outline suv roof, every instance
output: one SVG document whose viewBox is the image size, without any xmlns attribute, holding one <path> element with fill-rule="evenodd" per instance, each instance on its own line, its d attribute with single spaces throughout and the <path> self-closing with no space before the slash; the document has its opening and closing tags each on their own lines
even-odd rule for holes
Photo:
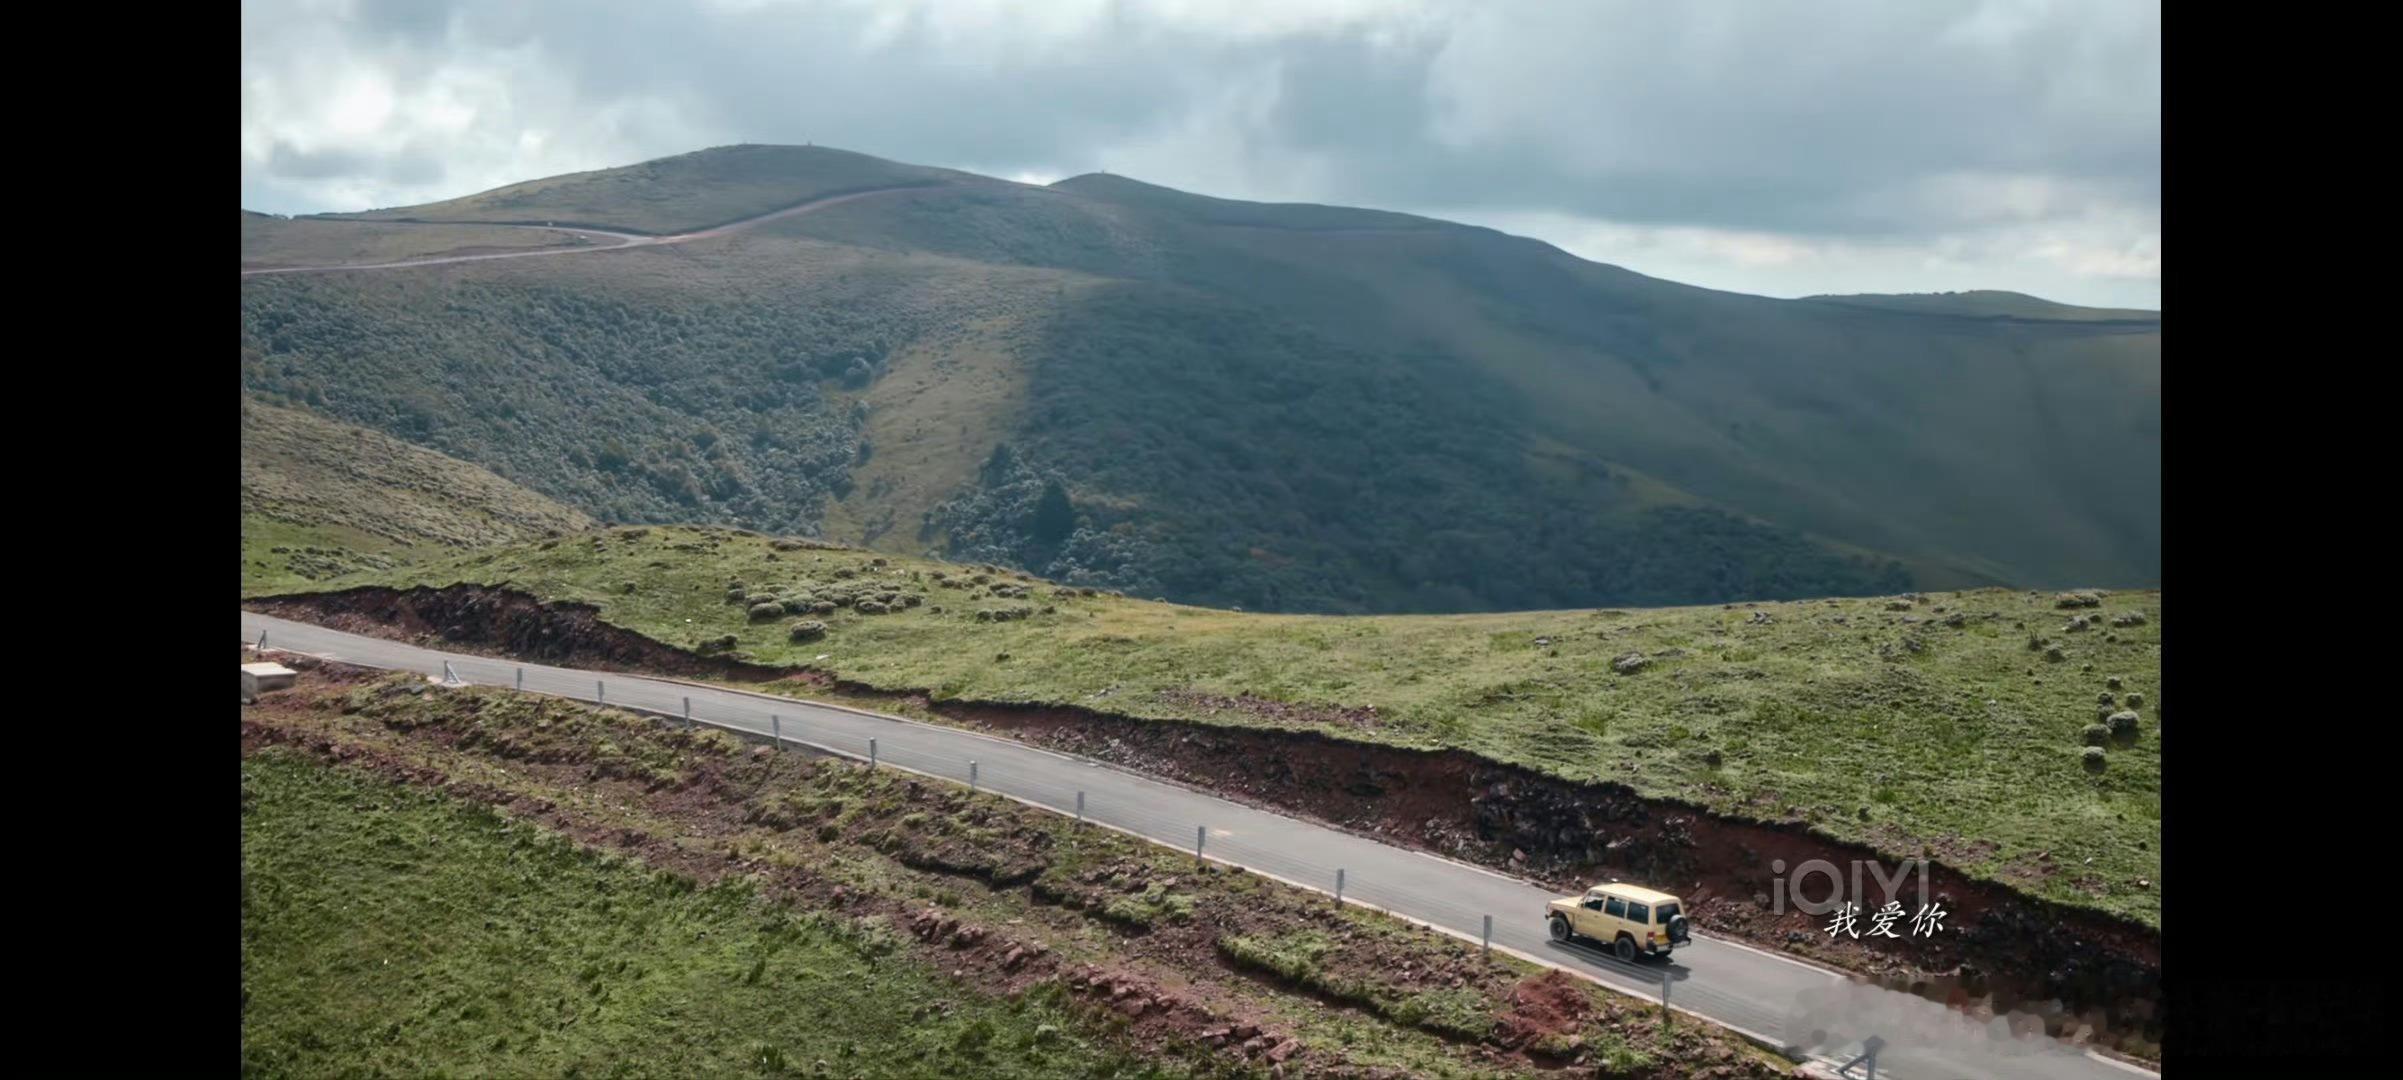
<svg viewBox="0 0 2403 1080">
<path fill-rule="evenodd" d="M 1651 905 L 1679 902 L 1679 898 L 1674 895 L 1627 883 L 1613 882 L 1594 886 L 1590 891 L 1619 896 L 1621 898 Z"/>
</svg>

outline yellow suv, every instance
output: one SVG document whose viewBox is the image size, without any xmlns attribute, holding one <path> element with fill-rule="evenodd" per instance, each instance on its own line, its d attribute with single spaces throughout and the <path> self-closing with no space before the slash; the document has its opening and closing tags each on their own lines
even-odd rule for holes
<svg viewBox="0 0 2403 1080">
<path fill-rule="evenodd" d="M 1681 899 L 1671 894 L 1615 881 L 1590 888 L 1584 895 L 1550 900 L 1546 910 L 1551 940 L 1565 944 L 1582 938 L 1611 949 L 1619 960 L 1632 962 L 1640 955 L 1665 956 L 1692 943 Z"/>
</svg>

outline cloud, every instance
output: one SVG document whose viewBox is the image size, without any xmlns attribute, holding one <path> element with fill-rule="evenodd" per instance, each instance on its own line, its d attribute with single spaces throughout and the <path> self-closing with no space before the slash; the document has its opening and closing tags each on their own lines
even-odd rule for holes
<svg viewBox="0 0 2403 1080">
<path fill-rule="evenodd" d="M 1100 169 L 1221 196 L 1368 205 L 1519 228 L 1588 256 L 1707 285 L 1794 294 L 1860 287 L 1892 291 L 2017 285 L 2075 302 L 2158 304 L 2159 12 L 2149 6 L 2002 0 L 1837 0 L 1805 5 L 1322 0 L 1052 0 L 1035 6 L 988 0 L 705 0 L 678 8 L 646 0 L 533 0 L 503 5 L 425 0 L 258 0 L 244 5 L 242 125 L 244 205 L 285 212 L 404 204 L 732 142 L 812 142 L 1003 176 L 1060 176 Z"/>
</svg>

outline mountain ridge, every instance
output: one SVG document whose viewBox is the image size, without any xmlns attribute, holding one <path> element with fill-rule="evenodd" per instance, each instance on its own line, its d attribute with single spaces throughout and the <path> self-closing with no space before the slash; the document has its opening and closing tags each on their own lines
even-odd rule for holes
<svg viewBox="0 0 2403 1080">
<path fill-rule="evenodd" d="M 678 227 L 875 179 L 893 190 L 679 247 L 245 286 L 245 386 L 272 398 L 316 395 L 331 414 L 509 472 L 542 493 L 618 521 L 721 521 L 1015 563 L 1062 580 L 1161 589 L 1182 599 L 1294 610 L 1452 610 L 1737 599 L 1979 585 L 2142 585 L 2158 582 L 2158 330 L 2024 297 L 2005 306 L 2085 318 L 1930 318 L 1929 300 L 1755 297 L 1657 279 L 1494 230 L 1382 210 L 1218 199 L 1101 173 L 1033 185 L 813 148 L 748 146 L 509 186 L 493 191 L 355 221 L 594 210 L 607 220 Z M 503 379 L 514 416 L 459 388 L 424 386 L 427 370 L 454 369 Z M 607 425 L 570 424 L 553 401 L 564 378 L 625 414 Z M 1032 528 L 1036 504 L 1055 487 L 1072 507 L 1067 535 Z M 554 444 L 550 462 L 532 456 L 526 425 Z"/>
</svg>

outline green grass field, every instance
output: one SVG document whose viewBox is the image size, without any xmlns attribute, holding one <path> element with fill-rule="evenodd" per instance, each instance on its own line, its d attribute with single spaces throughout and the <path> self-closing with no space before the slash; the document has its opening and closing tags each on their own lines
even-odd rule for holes
<svg viewBox="0 0 2403 1080">
<path fill-rule="evenodd" d="M 1275 723 L 1217 697 L 1375 709 L 1374 722 L 1327 728 L 1335 736 L 1415 747 L 1455 747 L 1574 780 L 1606 780 L 1748 818 L 1809 821 L 1829 835 L 1905 855 L 1925 848 L 1967 871 L 2040 896 L 2158 924 L 2160 884 L 2159 591 L 2112 593 L 2095 608 L 2056 609 L 2053 594 L 1992 590 L 1891 598 L 1656 609 L 1357 617 L 1246 614 L 1033 587 L 1025 598 L 992 596 L 974 568 L 843 550 L 775 550 L 764 536 L 665 527 L 613 530 L 473 552 L 446 553 L 313 586 L 485 584 L 594 605 L 606 621 L 685 649 L 731 634 L 736 655 L 764 664 L 808 666 L 879 688 L 931 690 L 938 698 L 1070 704 L 1131 716 L 1264 725 Z M 883 615 L 853 608 L 753 619 L 750 602 L 728 602 L 731 582 L 758 599 L 831 600 L 915 593 L 921 604 Z M 2133 707 L 2140 718 L 2132 740 L 2109 740 L 2100 772 L 2084 765 L 2086 730 L 2108 712 Z M 799 617 L 827 622 L 825 638 L 794 644 L 787 627 Z M 1016 610 L 1026 617 L 979 622 L 976 612 Z M 1616 662 L 1634 653 L 1646 661 L 1626 675 Z M 2062 630 L 2077 615 L 2092 628 Z"/>
<path fill-rule="evenodd" d="M 771 754 L 716 730 L 692 732 L 624 712 L 496 689 L 432 690 L 418 677 L 304 666 L 301 683 L 245 710 L 246 1018 L 252 1073 L 317 1075 L 331 1059 L 360 1074 L 573 1075 L 598 1056 L 617 1074 L 990 1075 L 1261 1075 L 1264 1045 L 1294 1038 L 1314 1070 L 1466 1080 L 1549 1072 L 1517 1051 L 1572 1056 L 1581 1042 L 1603 1076 L 1753 1078 L 1785 1074 L 1783 1062 L 1710 1025 L 1661 1025 L 1651 1004 L 1392 919 L 1247 873 L 1197 869 L 1188 854 L 986 794 L 799 754 Z M 681 866 L 799 886 L 770 905 L 735 887 L 696 888 L 614 856 L 584 854 L 527 820 L 497 821 L 481 805 L 532 807 L 544 825 L 672 856 Z M 453 799 L 366 778 L 379 761 L 440 776 Z M 1563 1010 L 1532 1023 L 1512 1003 L 1530 988 Z M 1130 1014 L 1114 989 L 1141 989 L 1154 1003 Z M 1224 1037 L 1244 1023 L 1262 1028 L 1260 1048 Z M 965 947 L 951 928 L 979 928 Z"/>
<path fill-rule="evenodd" d="M 836 923 L 794 914 L 733 885 L 702 888 L 622 859 L 583 852 L 557 835 L 502 819 L 488 809 L 270 752 L 242 762 L 242 902 L 243 1075 L 248 1076 L 753 1076 L 757 1075 L 1115 1077 L 1183 1075 L 1171 1065 L 1143 1063 L 1102 1047 L 1070 1012 L 1034 994 L 1011 1003 L 970 993 Z"/>
<path fill-rule="evenodd" d="M 375 432 L 330 421 L 304 411 L 278 408 L 245 398 L 241 405 L 242 553 L 244 583 L 284 589 L 358 570 L 393 566 L 413 547 L 423 545 L 460 547 L 511 541 L 591 528 L 592 519 L 480 468 Z"/>
</svg>

